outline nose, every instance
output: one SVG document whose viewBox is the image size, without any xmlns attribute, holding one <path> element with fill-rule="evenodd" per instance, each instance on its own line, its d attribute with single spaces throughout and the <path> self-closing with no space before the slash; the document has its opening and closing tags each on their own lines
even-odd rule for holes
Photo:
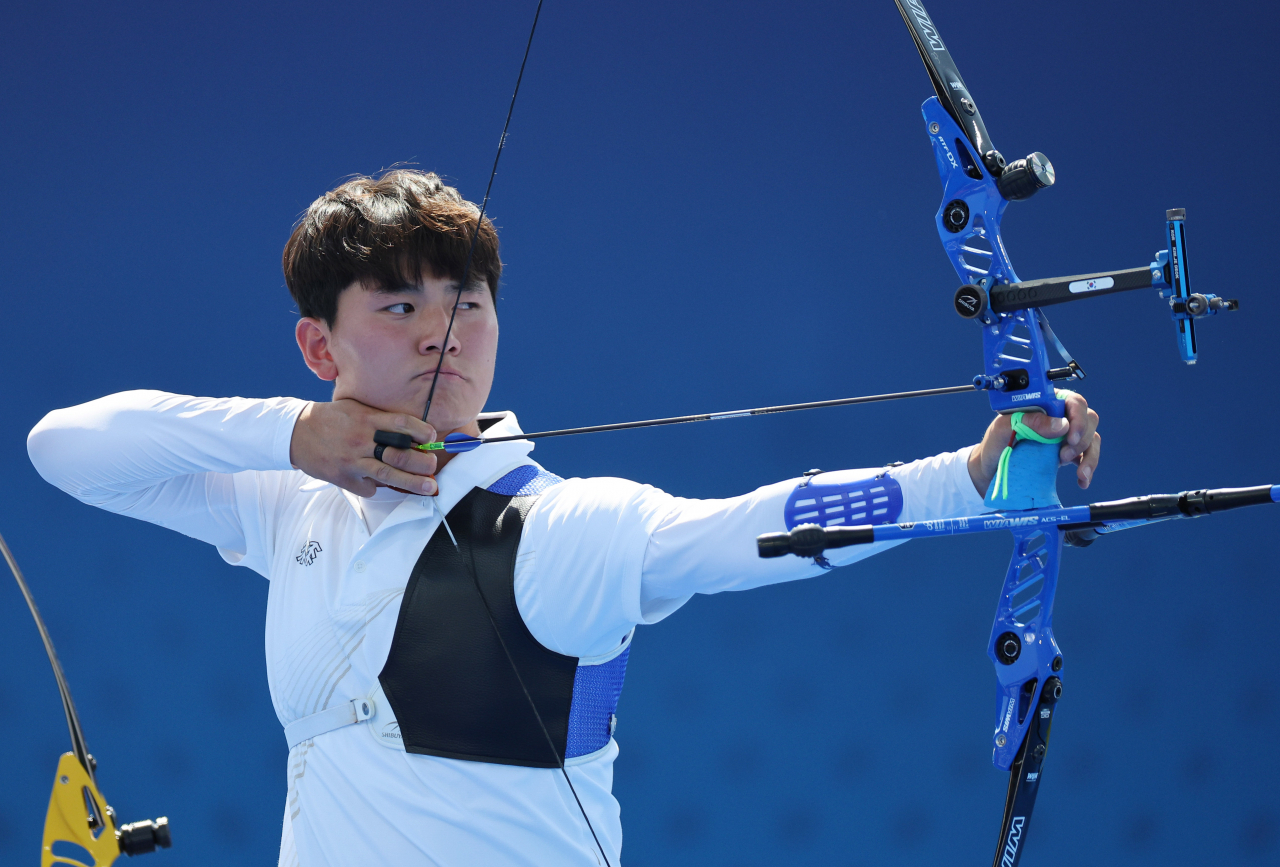
<svg viewBox="0 0 1280 867">
<path fill-rule="evenodd" d="M 441 304 L 428 304 L 421 318 L 423 329 L 419 342 L 419 352 L 423 355 L 429 355 L 441 352 L 441 347 L 445 346 L 444 353 L 450 356 L 456 356 L 460 353 L 461 344 L 453 328 L 454 320 L 454 293 L 447 293 Z"/>
</svg>

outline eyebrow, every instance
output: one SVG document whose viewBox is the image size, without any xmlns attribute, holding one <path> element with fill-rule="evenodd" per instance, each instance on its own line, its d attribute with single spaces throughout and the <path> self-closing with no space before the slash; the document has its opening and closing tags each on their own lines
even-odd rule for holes
<svg viewBox="0 0 1280 867">
<path fill-rule="evenodd" d="M 393 295 L 422 293 L 421 286 L 412 285 L 407 283 L 396 286 L 391 286 L 379 285 L 369 290 L 374 294 L 388 296 Z"/>
<path fill-rule="evenodd" d="M 370 290 L 374 294 L 386 296 L 405 294 L 419 294 L 423 291 L 421 286 L 406 283 L 398 286 L 386 286 L 380 285 Z M 482 291 L 487 291 L 487 283 L 481 279 L 471 280 L 463 290 L 464 293 L 476 293 Z M 457 281 L 452 281 L 446 285 L 446 292 L 456 293 L 459 285 Z"/>
</svg>

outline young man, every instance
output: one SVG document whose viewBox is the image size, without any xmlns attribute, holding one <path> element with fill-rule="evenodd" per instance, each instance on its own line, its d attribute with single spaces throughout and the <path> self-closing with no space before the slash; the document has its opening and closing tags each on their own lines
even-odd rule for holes
<svg viewBox="0 0 1280 867">
<path fill-rule="evenodd" d="M 880 523 L 976 514 L 1009 434 L 1009 421 L 997 417 L 979 445 L 887 470 L 848 470 L 782 482 L 727 500 L 686 500 L 621 478 L 559 479 L 531 460 L 529 440 L 489 444 L 459 455 L 375 447 L 376 430 L 398 431 L 426 444 L 453 432 L 494 437 L 520 433 L 514 413 L 481 413 L 493 381 L 498 335 L 495 303 L 501 269 L 496 232 L 487 220 L 480 228 L 466 286 L 460 287 L 479 211 L 433 174 L 401 170 L 349 182 L 314 202 L 286 245 L 283 271 L 301 314 L 295 333 L 306 365 L 334 387 L 332 402 L 198 398 L 147 391 L 127 392 L 49 414 L 31 433 L 28 452 L 43 477 L 84 502 L 163 525 L 216 545 L 224 559 L 270 578 L 265 647 L 272 699 L 291 748 L 280 865 L 531 865 L 620 863 L 619 807 L 611 794 L 614 714 L 634 627 L 668 617 L 694 594 L 739 590 L 822 574 L 813 559 L 756 557 L 755 536 L 811 520 L 821 500 L 824 522 Z M 1086 488 L 1098 461 L 1097 417 L 1079 396 L 1070 397 L 1067 420 L 1029 419 L 1044 436 L 1067 436 L 1060 452 Z M 850 563 L 887 547 L 875 544 L 831 552 L 833 565 Z M 419 419 L 440 367 L 427 423 Z"/>
</svg>

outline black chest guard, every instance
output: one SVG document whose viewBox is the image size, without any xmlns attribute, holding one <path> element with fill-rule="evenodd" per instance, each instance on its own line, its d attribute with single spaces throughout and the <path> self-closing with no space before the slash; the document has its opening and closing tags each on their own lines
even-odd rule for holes
<svg viewBox="0 0 1280 867">
<path fill-rule="evenodd" d="M 378 679 L 398 721 L 406 752 L 458 759 L 543 768 L 558 768 L 565 755 L 578 659 L 558 654 L 541 645 L 528 630 L 517 608 L 514 591 L 515 560 L 525 518 L 538 496 L 510 496 L 474 488 L 449 512 L 446 520 L 458 542 L 456 547 L 443 523 L 432 536 L 412 570 L 402 602 L 390 652 Z M 555 756 L 531 708 L 534 702 L 557 752 Z"/>
</svg>

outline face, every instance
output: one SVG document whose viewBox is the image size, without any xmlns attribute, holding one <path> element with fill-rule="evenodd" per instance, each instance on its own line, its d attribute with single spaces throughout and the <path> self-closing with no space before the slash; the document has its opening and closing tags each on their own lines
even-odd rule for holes
<svg viewBox="0 0 1280 867">
<path fill-rule="evenodd" d="M 455 281 L 425 276 L 421 285 L 391 291 L 369 290 L 357 282 L 339 295 L 337 316 L 332 329 L 321 320 L 306 318 L 297 323 L 297 340 L 309 367 L 322 379 L 334 382 L 333 400 L 351 398 L 378 409 L 421 416 L 441 354 L 443 359 L 428 421 L 441 437 L 458 429 L 478 436 L 475 419 L 487 400 L 494 376 L 498 335 L 496 311 L 486 283 L 473 281 L 459 299 Z M 456 297 L 457 313 L 447 346 L 443 344 Z"/>
</svg>

